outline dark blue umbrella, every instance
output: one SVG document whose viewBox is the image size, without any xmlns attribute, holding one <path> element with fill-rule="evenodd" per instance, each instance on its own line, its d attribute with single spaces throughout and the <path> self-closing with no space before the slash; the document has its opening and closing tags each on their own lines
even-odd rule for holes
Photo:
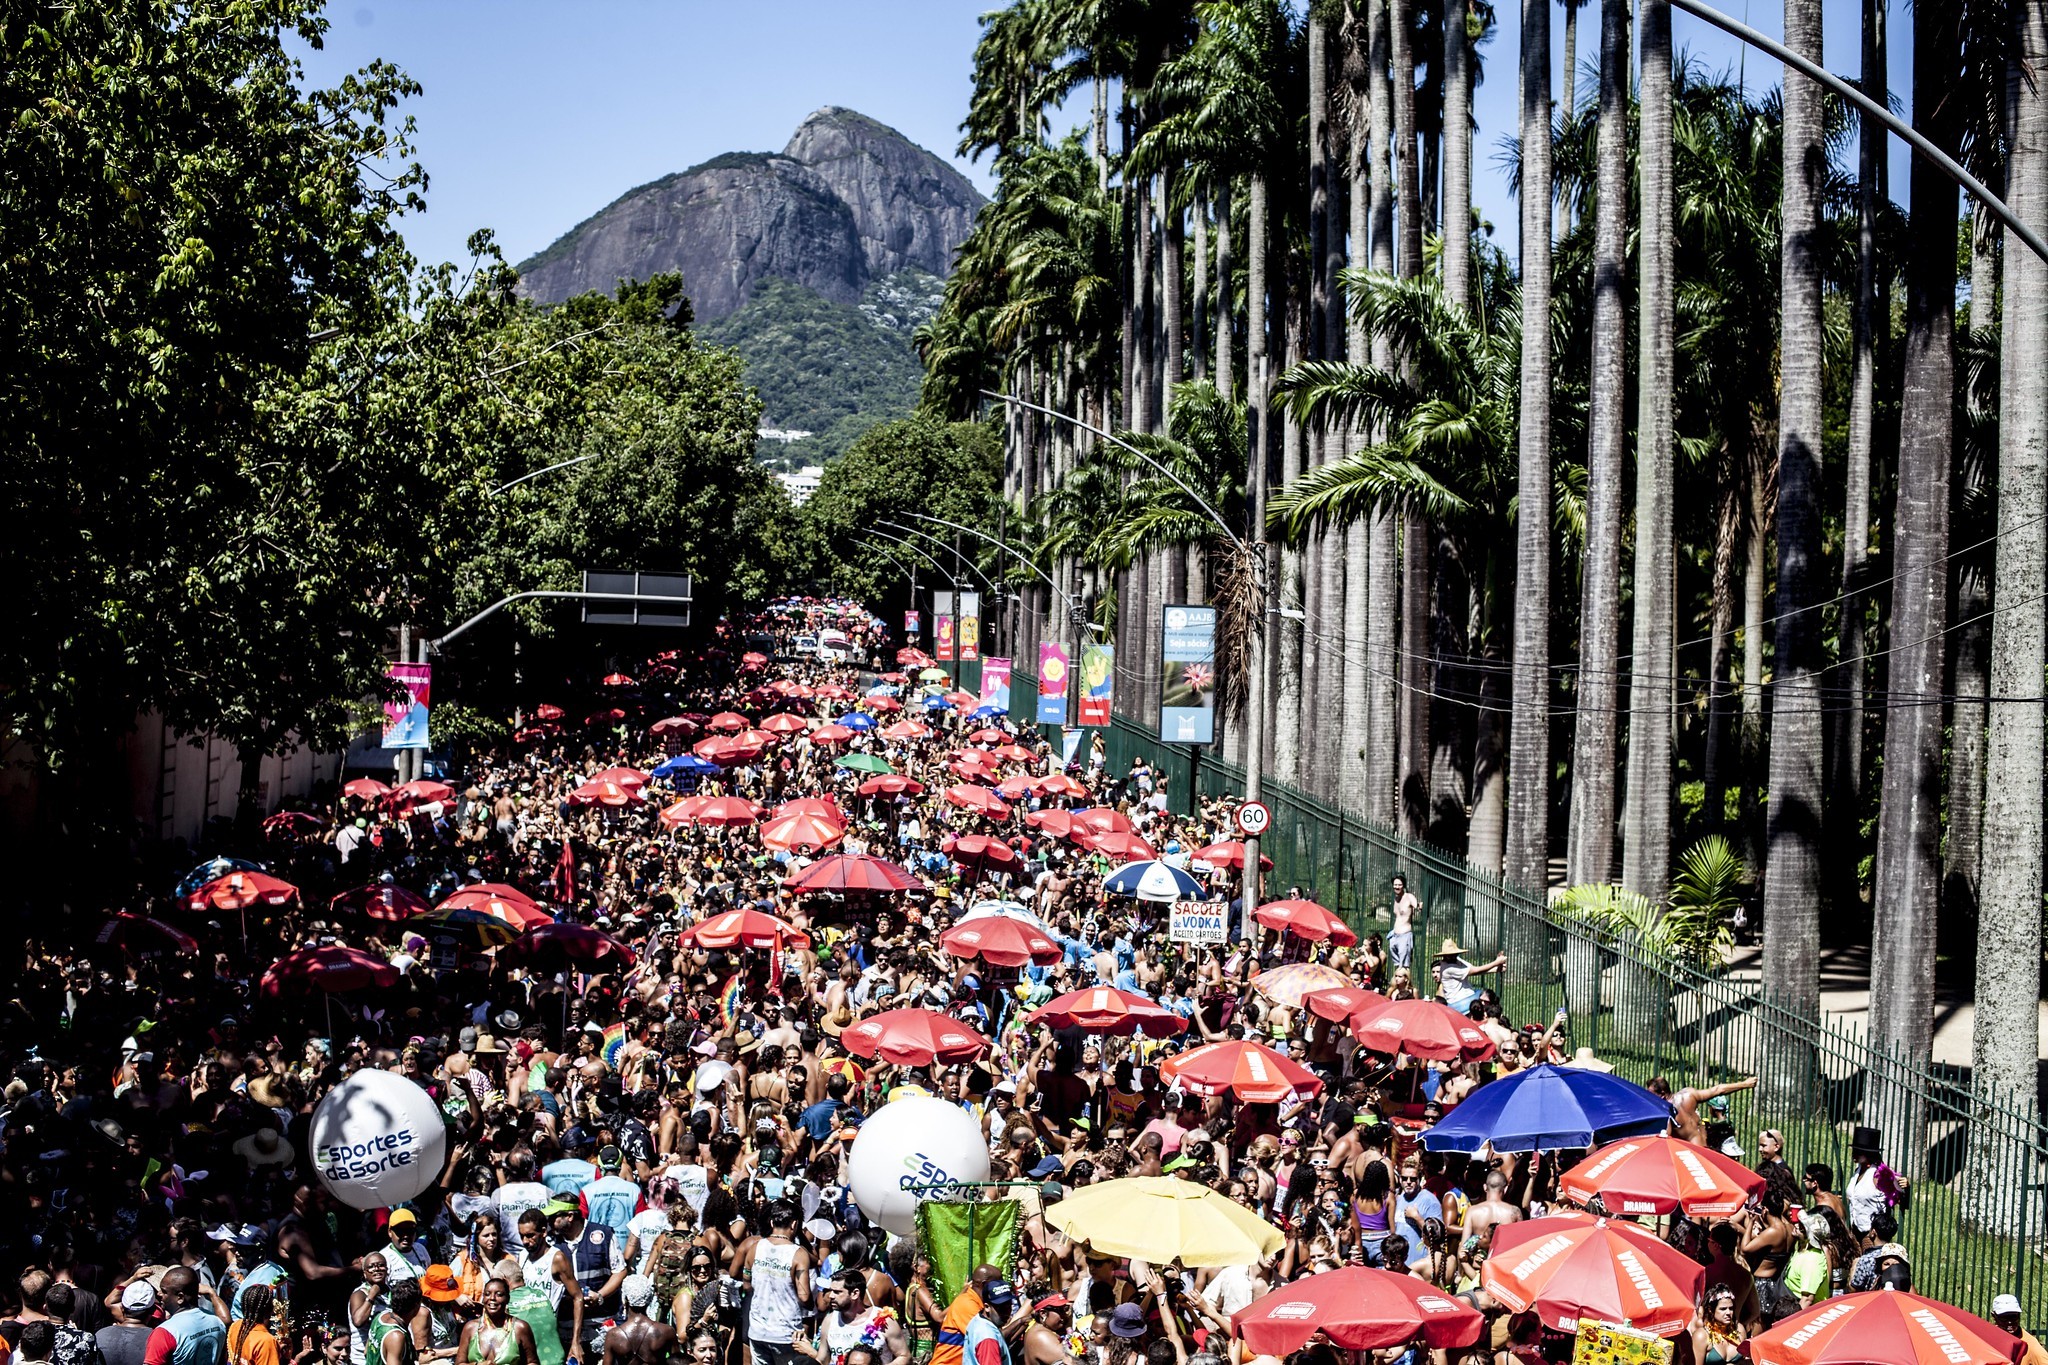
<svg viewBox="0 0 2048 1365">
<path fill-rule="evenodd" d="M 722 770 L 715 764 L 689 753 L 685 753 L 668 759 L 650 771 L 650 778 L 670 779 L 679 776 L 703 776 L 717 774 Z"/>
<path fill-rule="evenodd" d="M 970 713 L 970 719 L 985 719 L 998 717 L 1007 714 L 1003 709 L 993 705 L 985 704 Z"/>
<path fill-rule="evenodd" d="M 951 704 L 941 695 L 934 694 L 926 697 L 923 703 L 925 709 L 929 711 L 937 711 L 951 709 Z"/>
<path fill-rule="evenodd" d="M 875 719 L 867 713 L 855 711 L 839 717 L 835 723 L 849 729 L 863 732 L 873 730 L 876 725 Z"/>
<path fill-rule="evenodd" d="M 1669 1101 L 1622 1077 L 1590 1069 L 1542 1064 L 1481 1085 L 1422 1137 L 1427 1150 L 1475 1153 L 1489 1141 L 1498 1152 L 1591 1148 L 1621 1138 L 1664 1133 L 1674 1113 Z"/>
<path fill-rule="evenodd" d="M 199 865 L 190 871 L 177 885 L 174 894 L 181 901 L 187 899 L 203 885 L 235 871 L 266 871 L 262 864 L 238 858 L 219 856 Z"/>
</svg>

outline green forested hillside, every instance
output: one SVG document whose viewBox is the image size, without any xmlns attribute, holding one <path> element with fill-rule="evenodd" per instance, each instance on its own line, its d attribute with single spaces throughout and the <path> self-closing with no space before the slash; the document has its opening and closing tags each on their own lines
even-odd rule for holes
<svg viewBox="0 0 2048 1365">
<path fill-rule="evenodd" d="M 812 437 L 787 444 L 762 440 L 758 458 L 779 468 L 826 463 L 875 422 L 907 415 L 916 405 L 922 369 L 911 343 L 911 330 L 931 314 L 940 299 L 941 281 L 912 268 L 869 284 L 858 307 L 836 304 L 795 282 L 773 277 L 760 280 L 751 299 L 732 315 L 699 325 L 704 338 L 738 350 L 747 362 L 747 380 L 757 387 L 764 406 L 763 427 L 811 431 Z"/>
</svg>

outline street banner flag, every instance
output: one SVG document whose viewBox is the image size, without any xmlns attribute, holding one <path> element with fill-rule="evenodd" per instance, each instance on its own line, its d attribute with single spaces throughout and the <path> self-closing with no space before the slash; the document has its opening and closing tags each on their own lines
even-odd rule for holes
<svg viewBox="0 0 2048 1365">
<path fill-rule="evenodd" d="M 959 596 L 959 618 L 956 631 L 958 648 L 958 656 L 961 661 L 973 661 L 979 659 L 979 612 L 980 600 L 978 592 L 961 592 Z"/>
<path fill-rule="evenodd" d="M 386 749 L 426 749 L 430 747 L 428 719 L 431 693 L 432 665 L 423 663 L 395 663 L 388 666 L 387 676 L 407 690 L 409 702 L 401 704 L 388 701 L 383 705 L 386 717 L 382 746 Z"/>
<path fill-rule="evenodd" d="M 904 614 L 904 631 L 907 637 L 915 637 L 920 634 L 921 624 L 921 613 L 916 610 L 907 610 Z"/>
<path fill-rule="evenodd" d="M 954 618 L 949 614 L 935 614 L 935 660 L 943 662 L 954 661 Z"/>
<path fill-rule="evenodd" d="M 1161 742 L 1205 745 L 1214 744 L 1215 694 L 1214 645 L 1216 610 L 1209 606 L 1169 605 L 1164 608 L 1161 658 L 1163 662 L 1160 732 Z"/>
<path fill-rule="evenodd" d="M 1064 725 L 1067 719 L 1067 697 L 1069 681 L 1069 657 L 1064 645 L 1052 642 L 1041 642 L 1039 655 L 1038 704 L 1037 717 L 1038 723 Z"/>
<path fill-rule="evenodd" d="M 1111 722 L 1114 674 L 1114 645 L 1107 643 L 1091 643 L 1083 647 L 1081 690 L 1078 706 L 1078 723 L 1085 727 L 1107 727 Z"/>
<path fill-rule="evenodd" d="M 1011 680 L 1012 658 L 991 656 L 984 660 L 980 690 L 980 700 L 983 706 L 993 707 L 1000 712 L 1007 714 L 1011 704 Z"/>
</svg>

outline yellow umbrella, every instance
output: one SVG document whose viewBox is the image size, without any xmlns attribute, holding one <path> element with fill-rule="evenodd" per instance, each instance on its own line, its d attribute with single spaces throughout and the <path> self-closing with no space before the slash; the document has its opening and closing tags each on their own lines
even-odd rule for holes
<svg viewBox="0 0 2048 1365">
<path fill-rule="evenodd" d="M 1088 1186 L 1045 1208 L 1044 1219 L 1075 1240 L 1085 1241 L 1099 1254 L 1141 1259 L 1158 1266 L 1177 1259 L 1186 1267 L 1214 1267 L 1250 1264 L 1266 1256 L 1277 1255 L 1286 1241 L 1280 1230 L 1206 1186 L 1169 1177 L 1133 1177 Z"/>
</svg>

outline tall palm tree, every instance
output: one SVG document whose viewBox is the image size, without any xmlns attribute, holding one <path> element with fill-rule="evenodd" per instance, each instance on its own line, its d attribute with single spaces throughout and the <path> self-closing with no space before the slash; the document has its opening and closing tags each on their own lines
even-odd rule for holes
<svg viewBox="0 0 2048 1365">
<path fill-rule="evenodd" d="M 1470 235 L 1471 231 L 1473 58 L 1470 32 L 1471 0 L 1444 0 L 1443 13 L 1445 110 L 1443 136 L 1443 162 L 1444 196 L 1441 266 L 1446 296 L 1456 306 L 1469 307 L 1471 285 Z"/>
<path fill-rule="evenodd" d="M 1410 704 L 1418 673 L 1411 656 L 1400 654 L 1396 636 L 1400 597 L 1396 544 L 1398 513 L 1385 503 L 1374 506 L 1367 525 L 1364 561 L 1367 566 L 1367 718 L 1365 731 L 1370 779 L 1364 817 L 1391 828 L 1397 817 L 1402 754 L 1399 720 L 1403 706 Z M 1392 96 L 1389 74 L 1391 40 L 1387 0 L 1368 0 L 1363 69 L 1364 88 L 1354 93 L 1365 104 L 1368 163 L 1370 268 L 1380 275 L 1392 277 L 1395 268 L 1393 179 L 1391 166 Z M 1353 353 L 1352 360 L 1368 359 L 1383 370 L 1392 367 L 1392 351 L 1385 334 L 1372 334 L 1368 354 Z M 1468 262 L 1465 296 L 1471 292 Z M 1411 685 L 1407 693 L 1398 688 L 1404 679 Z"/>
<path fill-rule="evenodd" d="M 1944 690 L 1948 583 L 1943 567 L 1948 545 L 1954 394 L 1954 302 L 1957 273 L 1953 251 L 1955 194 L 1953 182 L 1923 158 L 1914 158 L 1910 183 L 1911 236 L 1906 248 L 1905 372 L 1892 535 L 1894 573 L 1883 771 L 1874 892 L 1870 1025 L 1873 1042 L 1912 1062 L 1928 1058 L 1933 1034 L 1933 973 L 1940 892 L 1941 786 L 1944 729 L 1941 708 L 1925 701 Z M 1956 10 L 1921 3 L 1913 11 L 1914 120 L 1916 128 L 1952 155 L 1962 150 L 1958 103 L 1941 98 L 1958 80 L 1961 36 Z M 1912 1113 L 1912 1128 L 1896 1136 L 1905 1152 L 1923 1151 L 1918 1114 L 1894 1098 L 1887 1111 Z"/>
<path fill-rule="evenodd" d="M 1977 955 L 1972 1055 L 1973 1081 L 1994 1096 L 2031 1108 L 2035 1097 L 2037 1014 L 2040 978 L 2043 828 L 2043 675 L 2048 656 L 2042 612 L 2030 608 L 2048 592 L 2048 340 L 2048 266 L 2027 250 L 2013 249 L 2004 260 L 1998 521 L 1993 592 L 2000 609 L 1992 619 L 1990 692 L 1979 938 L 1989 948 Z M 2048 84 L 2037 77 L 2014 81 L 2012 134 L 2007 170 L 2008 204 L 2036 232 L 2048 230 Z M 2038 73 L 2048 68 L 2048 7 L 2030 2 L 2015 11 L 2014 71 Z M 1988 1192 L 2012 1154 L 2001 1142 L 1972 1144 L 1970 1183 Z M 1991 1199 L 1991 1212 L 1965 1204 L 1965 1220 L 1998 1231 L 2020 1201 Z"/>
<path fill-rule="evenodd" d="M 1566 880 L 1573 885 L 1605 882 L 1613 875 L 1618 723 L 1620 619 L 1620 559 L 1623 513 L 1623 461 L 1626 442 L 1626 240 L 1628 211 L 1629 29 L 1627 0 L 1602 0 L 1599 58 L 1598 181 L 1595 210 L 1594 299 L 1587 477 L 1588 532 L 1582 583 L 1582 611 Z M 1646 215 L 1644 237 L 1652 230 Z M 1664 149 L 1668 175 L 1669 144 Z"/>
<path fill-rule="evenodd" d="M 1524 0 L 1522 14 L 1520 152 L 1521 184 L 1521 315 L 1538 322 L 1524 327 L 1520 369 L 1518 495 L 1508 791 L 1504 870 L 1510 881 L 1539 889 L 1547 883 L 1549 816 L 1549 660 L 1552 479 L 1551 458 L 1551 300 L 1552 127 L 1550 101 L 1550 0 Z"/>
<path fill-rule="evenodd" d="M 1623 872 L 1624 884 L 1656 901 L 1663 899 L 1669 873 L 1673 776 L 1675 600 L 1673 528 L 1673 425 L 1675 265 L 1673 238 L 1673 113 L 1669 0 L 1649 0 L 1642 9 L 1641 138 L 1641 239 L 1634 614 Z"/>
<path fill-rule="evenodd" d="M 1784 152 L 1777 539 L 1778 575 L 1768 793 L 1769 797 L 1762 973 L 1768 995 L 1797 1018 L 1819 1017 L 1819 908 L 1825 896 L 1820 849 L 1823 811 L 1822 624 L 1817 607 L 1824 570 L 1821 560 L 1822 322 L 1821 188 L 1827 171 L 1821 88 L 1810 79 L 1787 69 L 1783 82 Z M 1786 0 L 1785 44 L 1817 64 L 1822 56 L 1822 0 Z M 1765 1103 L 1789 1108 L 1809 1100 L 1805 1068 L 1788 1062 L 1782 1073 L 1766 1077 Z"/>
</svg>

